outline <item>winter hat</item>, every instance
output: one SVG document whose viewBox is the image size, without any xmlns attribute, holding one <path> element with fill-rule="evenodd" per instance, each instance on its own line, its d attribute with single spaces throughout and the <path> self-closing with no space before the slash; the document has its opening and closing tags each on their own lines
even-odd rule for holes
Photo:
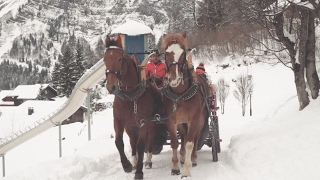
<svg viewBox="0 0 320 180">
<path fill-rule="evenodd" d="M 202 64 L 201 62 L 197 68 L 196 67 L 196 72 L 199 73 L 205 73 L 205 70 L 203 62 Z"/>
</svg>

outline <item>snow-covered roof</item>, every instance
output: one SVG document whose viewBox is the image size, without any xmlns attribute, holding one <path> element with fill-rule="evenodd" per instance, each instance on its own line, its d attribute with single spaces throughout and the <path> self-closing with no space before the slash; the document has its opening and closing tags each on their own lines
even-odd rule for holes
<svg viewBox="0 0 320 180">
<path fill-rule="evenodd" d="M 12 90 L 2 90 L 0 93 L 0 105 L 13 105 L 14 104 L 11 100 L 10 102 L 2 101 L 2 99 L 6 97 L 6 96 L 12 92 Z"/>
<path fill-rule="evenodd" d="M 153 36 L 154 32 L 151 29 L 151 28 L 142 23 L 132 20 L 127 20 L 127 22 L 121 25 L 120 25 L 111 31 L 111 34 L 124 34 L 132 36 L 140 35 L 145 34 L 152 34 Z"/>
<path fill-rule="evenodd" d="M 6 96 L 13 97 L 18 97 L 18 99 L 36 99 L 37 95 L 38 96 L 41 85 L 41 84 L 36 84 L 34 85 L 20 85 L 18 86 L 9 94 Z M 50 85 L 48 84 L 42 84 L 42 87 L 44 89 L 48 87 Z"/>
<path fill-rule="evenodd" d="M 2 111 L 1 121 L 0 122 L 0 138 L 5 136 L 8 131 L 8 127 L 10 127 L 10 124 L 14 123 L 15 127 L 14 126 L 16 133 L 20 128 L 20 130 L 24 129 L 21 127 L 31 126 L 35 123 L 34 122 L 53 115 L 65 102 L 66 101 L 47 101 L 33 100 L 29 100 L 25 102 L 18 106 L 0 106 L 0 111 Z M 28 114 L 28 110 L 29 108 L 33 108 L 34 112 L 33 114 L 29 115 Z"/>
</svg>

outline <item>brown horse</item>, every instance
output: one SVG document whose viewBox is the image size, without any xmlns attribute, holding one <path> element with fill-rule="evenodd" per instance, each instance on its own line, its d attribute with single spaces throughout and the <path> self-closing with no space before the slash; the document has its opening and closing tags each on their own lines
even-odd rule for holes
<svg viewBox="0 0 320 180">
<path fill-rule="evenodd" d="M 173 151 L 172 166 L 172 174 L 180 175 L 179 159 L 178 161 L 177 149 L 179 144 L 177 136 L 177 128 L 183 124 L 187 124 L 187 131 L 183 144 L 185 147 L 185 154 L 180 151 L 181 157 L 180 161 L 184 164 L 182 172 L 182 178 L 189 177 L 191 176 L 190 170 L 192 166 L 197 166 L 197 147 L 199 138 L 207 116 L 208 116 L 208 112 L 205 106 L 205 93 L 208 93 L 207 85 L 205 79 L 201 78 L 196 75 L 190 62 L 187 61 L 186 54 L 187 50 L 186 31 L 182 34 L 168 34 L 163 36 L 162 45 L 165 51 L 165 60 L 167 67 L 167 71 L 168 85 L 163 88 L 163 92 L 166 98 L 164 98 L 164 103 L 165 111 L 169 118 L 166 123 L 171 139 L 171 146 Z"/>
<path fill-rule="evenodd" d="M 146 164 L 151 168 L 152 164 L 151 160 L 153 141 L 155 134 L 155 121 L 151 120 L 154 115 L 156 110 L 155 105 L 156 99 L 159 95 L 155 88 L 144 81 L 141 81 L 139 77 L 139 69 L 136 60 L 132 57 L 130 58 L 123 48 L 121 37 L 120 35 L 116 35 L 112 38 L 108 36 L 105 41 L 106 49 L 104 57 L 104 61 L 106 68 L 106 75 L 107 81 L 106 86 L 109 93 L 116 95 L 114 101 L 113 108 L 115 139 L 115 143 L 120 155 L 123 168 L 125 172 L 132 172 L 132 166 L 136 167 L 135 179 L 143 179 L 143 161 L 145 145 L 146 141 L 148 141 L 148 148 Z M 131 164 L 126 156 L 124 150 L 123 136 L 124 130 L 128 134 L 132 151 Z"/>
</svg>

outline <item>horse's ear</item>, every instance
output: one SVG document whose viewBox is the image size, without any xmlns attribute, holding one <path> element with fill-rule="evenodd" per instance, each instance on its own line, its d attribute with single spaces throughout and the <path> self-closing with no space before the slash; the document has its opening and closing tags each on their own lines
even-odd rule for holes
<svg viewBox="0 0 320 180">
<path fill-rule="evenodd" d="M 185 39 L 186 37 L 186 31 L 184 31 L 182 35 Z"/>
<path fill-rule="evenodd" d="M 111 39 L 110 38 L 108 34 L 105 40 L 105 47 L 108 47 L 110 43 Z"/>
<path fill-rule="evenodd" d="M 116 36 L 115 34 L 114 41 L 116 42 L 117 46 L 122 48 L 122 42 L 121 37 L 118 33 Z"/>
</svg>

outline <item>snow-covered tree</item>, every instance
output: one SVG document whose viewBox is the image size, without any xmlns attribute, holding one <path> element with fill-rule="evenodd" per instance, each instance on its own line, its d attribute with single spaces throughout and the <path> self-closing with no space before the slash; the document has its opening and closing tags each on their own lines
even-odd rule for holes
<svg viewBox="0 0 320 180">
<path fill-rule="evenodd" d="M 83 49 L 82 47 L 78 42 L 75 50 L 75 66 L 76 64 L 75 73 L 75 77 L 76 79 L 77 77 L 78 81 L 85 72 L 86 68 L 85 69 L 86 63 L 84 58 Z"/>
<path fill-rule="evenodd" d="M 218 83 L 219 91 L 217 92 L 219 103 L 220 101 L 221 107 L 221 113 L 224 114 L 225 101 L 229 94 L 230 86 L 230 85 L 224 78 L 220 78 L 218 81 Z"/>
<path fill-rule="evenodd" d="M 64 50 L 62 58 L 60 60 L 60 77 L 61 93 L 67 96 L 68 98 L 71 93 L 77 81 L 77 78 L 75 74 L 76 70 L 76 66 L 75 64 L 74 57 L 73 53 L 69 47 L 70 46 L 66 46 L 65 50 Z"/>
<path fill-rule="evenodd" d="M 244 117 L 245 113 L 245 108 L 248 103 L 250 95 L 250 90 L 252 93 L 253 87 L 253 80 L 251 76 L 250 78 L 245 74 L 240 74 L 236 79 L 236 90 L 233 91 L 234 96 L 239 102 L 242 108 L 242 114 Z"/>
<path fill-rule="evenodd" d="M 47 99 L 47 95 L 45 89 L 44 91 L 44 87 L 42 83 L 40 86 L 38 95 L 36 99 L 39 100 L 46 100 Z"/>
</svg>

